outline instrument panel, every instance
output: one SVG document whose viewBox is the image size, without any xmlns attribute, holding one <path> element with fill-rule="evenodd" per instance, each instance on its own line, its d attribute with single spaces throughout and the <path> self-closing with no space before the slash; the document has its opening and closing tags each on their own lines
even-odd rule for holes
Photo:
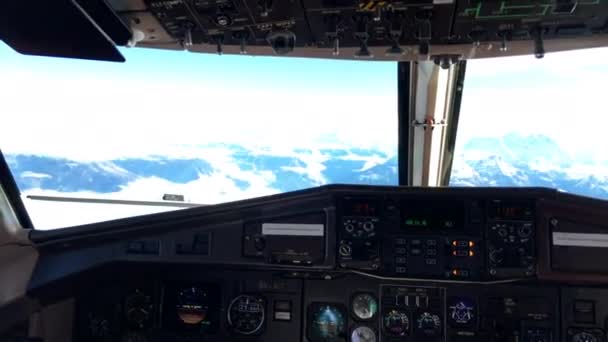
<svg viewBox="0 0 608 342">
<path fill-rule="evenodd" d="M 383 275 L 419 278 L 486 280 L 513 277 L 529 277 L 534 275 L 536 267 L 536 256 L 534 238 L 534 203 L 530 200 L 504 200 L 500 199 L 484 200 L 414 200 L 397 198 L 385 199 L 345 198 L 339 207 L 341 221 L 338 225 L 338 263 L 341 268 L 374 271 Z"/>
<path fill-rule="evenodd" d="M 73 341 L 271 341 L 336 342 L 456 341 L 605 342 L 608 325 L 608 243 L 608 213 L 605 202 L 543 189 L 430 189 L 354 186 L 328 186 L 252 200 L 109 222 L 90 240 L 56 231 L 36 233 L 43 256 L 29 286 L 35 297 L 55 296 L 57 283 L 67 278 L 77 291 Z"/>
<path fill-rule="evenodd" d="M 94 279 L 100 290 L 93 295 L 85 290 L 77 298 L 77 310 L 74 341 L 277 341 L 333 342 L 462 341 L 521 341 L 540 342 L 563 341 L 606 341 L 605 321 L 608 317 L 608 290 L 588 287 L 573 287 L 544 284 L 497 284 L 490 286 L 467 284 L 434 284 L 393 282 L 374 280 L 356 275 L 341 276 L 331 279 L 297 279 L 285 273 L 233 271 L 220 270 L 199 272 L 193 267 L 170 268 L 158 266 L 142 268 L 120 267 L 120 271 L 113 270 L 114 278 L 111 283 L 102 277 L 109 275 L 103 271 Z M 150 277 L 148 282 L 142 282 L 143 275 Z"/>
<path fill-rule="evenodd" d="M 139 3 L 137 11 L 115 4 L 115 9 L 129 22 L 135 22 L 134 28 L 146 32 L 153 27 L 154 32 L 164 31 L 163 38 L 158 34 L 144 34 L 142 45 L 162 48 L 171 43 L 188 50 L 213 53 L 294 55 L 316 57 L 399 60 L 406 59 L 430 58 L 443 65 L 495 49 L 495 55 L 503 55 L 515 45 L 519 53 L 533 53 L 538 57 L 544 56 L 544 40 L 604 35 L 608 30 L 607 3 L 602 1 L 439 1 L 311 0 L 293 1 L 251 0 L 146 0 Z M 143 17 L 148 18 L 145 25 L 138 26 Z M 531 42 L 531 44 L 516 44 L 519 42 Z"/>
</svg>

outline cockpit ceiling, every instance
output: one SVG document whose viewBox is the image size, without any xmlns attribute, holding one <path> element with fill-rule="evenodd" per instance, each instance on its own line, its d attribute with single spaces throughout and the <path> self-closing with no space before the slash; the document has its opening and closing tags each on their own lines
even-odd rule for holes
<svg viewBox="0 0 608 342">
<path fill-rule="evenodd" d="M 22 53 L 121 61 L 120 53 L 108 44 L 220 54 L 271 55 L 341 59 L 408 61 L 413 60 L 432 60 L 447 66 L 458 59 L 464 59 L 531 54 L 541 57 L 547 52 L 604 46 L 608 45 L 608 1 L 547 1 L 455 1 L 299 0 L 280 1 L 266 0 L 108 0 L 67 0 L 50 3 L 40 1 L 40 6 L 22 5 L 20 1 L 12 0 L 3 3 L 0 8 L 6 15 L 0 28 L 0 38 Z M 51 19 L 59 16 L 70 20 L 59 21 Z M 85 43 L 89 48 L 78 51 Z"/>
<path fill-rule="evenodd" d="M 186 49 L 194 52 L 267 55 L 280 55 L 327 58 L 378 60 L 409 60 L 451 58 L 475 58 L 525 54 L 543 55 L 545 51 L 555 51 L 602 46 L 608 44 L 608 4 L 601 1 L 590 2 L 518 1 L 487 2 L 475 1 L 360 1 L 350 0 L 334 1 L 312 0 L 297 1 L 245 0 L 188 1 L 148 0 L 136 3 L 114 0 L 113 5 L 134 29 L 143 32 L 141 46 L 160 48 Z"/>
</svg>

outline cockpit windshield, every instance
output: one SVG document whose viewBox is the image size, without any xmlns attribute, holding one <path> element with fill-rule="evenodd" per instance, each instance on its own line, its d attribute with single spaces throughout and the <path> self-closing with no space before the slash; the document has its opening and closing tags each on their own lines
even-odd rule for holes
<svg viewBox="0 0 608 342">
<path fill-rule="evenodd" d="M 128 61 L 122 64 L 21 56 L 2 44 L 0 50 L 0 90 L 2 98 L 3 126 L 14 128 L 0 135 L 0 146 L 24 199 L 26 207 L 37 229 L 48 229 L 180 208 L 182 204 L 213 204 L 334 183 L 397 185 L 397 62 L 373 63 L 290 58 L 222 56 L 142 49 L 122 49 Z M 138 201 L 113 206 L 112 200 Z M 109 203 L 90 203 L 100 199 Z"/>
<path fill-rule="evenodd" d="M 606 139 L 606 128 L 608 124 L 605 83 L 608 78 L 608 49 L 602 48 L 547 54 L 543 60 L 536 60 L 530 56 L 468 61 L 458 129 L 456 148 L 450 184 L 462 186 L 542 186 L 556 188 L 567 192 L 608 199 L 608 154 Z"/>
</svg>

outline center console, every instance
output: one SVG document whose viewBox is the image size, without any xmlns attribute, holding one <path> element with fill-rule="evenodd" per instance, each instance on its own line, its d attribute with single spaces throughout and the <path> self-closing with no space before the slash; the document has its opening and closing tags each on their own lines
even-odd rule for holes
<svg viewBox="0 0 608 342">
<path fill-rule="evenodd" d="M 415 278 L 474 280 L 486 280 L 534 276 L 536 264 L 534 226 L 534 206 L 531 200 L 507 200 L 455 199 L 451 200 L 421 199 L 410 199 L 396 196 L 373 198 L 344 198 L 339 206 L 340 220 L 338 227 L 338 264 L 341 268 L 374 271 L 382 275 Z"/>
</svg>

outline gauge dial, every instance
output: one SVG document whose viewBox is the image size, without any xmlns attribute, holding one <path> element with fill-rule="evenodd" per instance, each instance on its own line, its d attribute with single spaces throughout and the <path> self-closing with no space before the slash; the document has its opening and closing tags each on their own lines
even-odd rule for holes
<svg viewBox="0 0 608 342">
<path fill-rule="evenodd" d="M 354 296 L 353 300 L 351 305 L 354 317 L 363 320 L 369 320 L 375 317 L 378 310 L 378 305 L 377 301 L 373 295 L 366 293 L 361 293 Z"/>
<path fill-rule="evenodd" d="M 351 334 L 351 342 L 376 342 L 376 339 L 377 340 L 375 331 L 369 327 L 365 326 L 360 326 L 353 330 Z"/>
<path fill-rule="evenodd" d="M 151 315 L 153 308 L 152 298 L 139 289 L 138 289 L 128 295 L 125 300 L 124 311 L 125 316 L 127 321 L 131 327 L 136 328 L 143 328 L 145 324 L 149 319 Z"/>
<path fill-rule="evenodd" d="M 409 334 L 410 321 L 408 316 L 406 312 L 394 309 L 390 310 L 384 315 L 383 320 L 384 331 L 389 335 L 394 336 L 403 336 Z"/>
<path fill-rule="evenodd" d="M 259 297 L 248 295 L 240 295 L 233 299 L 229 306 L 227 319 L 230 326 L 239 334 L 248 335 L 254 334 L 260 331 L 264 323 L 265 317 L 265 311 L 264 300 Z"/>
<path fill-rule="evenodd" d="M 177 315 L 183 324 L 193 326 L 198 325 L 202 323 L 206 320 L 209 308 L 209 302 L 208 293 L 199 287 L 194 286 L 183 288 L 178 292 L 177 303 Z"/>
<path fill-rule="evenodd" d="M 436 336 L 440 334 L 441 330 L 441 318 L 437 315 L 426 312 L 421 313 L 416 320 L 416 327 L 418 331 L 426 335 L 432 336 Z"/>
<path fill-rule="evenodd" d="M 346 310 L 343 305 L 328 303 L 312 303 L 308 310 L 308 326 L 307 330 L 308 338 L 311 342 L 326 342 L 343 341 L 347 339 L 346 328 Z"/>
<path fill-rule="evenodd" d="M 597 338 L 592 334 L 583 331 L 576 334 L 572 337 L 572 342 L 597 342 Z"/>
<path fill-rule="evenodd" d="M 448 315 L 449 323 L 454 326 L 461 326 L 473 324 L 475 322 L 476 308 L 475 301 L 469 298 L 451 298 L 448 304 Z"/>
</svg>

